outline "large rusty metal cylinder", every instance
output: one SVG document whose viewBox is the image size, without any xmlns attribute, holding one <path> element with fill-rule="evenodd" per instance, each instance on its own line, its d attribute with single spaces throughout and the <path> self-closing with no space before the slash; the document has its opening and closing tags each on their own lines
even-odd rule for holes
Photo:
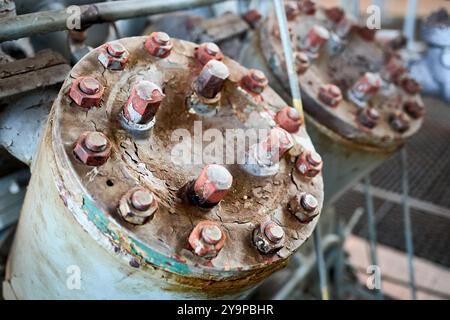
<svg viewBox="0 0 450 320">
<path fill-rule="evenodd" d="M 217 52 L 206 59 L 204 52 L 217 51 L 216 46 L 195 44 L 171 38 L 166 34 L 156 33 L 148 36 L 121 39 L 92 51 L 75 65 L 55 101 L 32 168 L 32 175 L 8 263 L 3 290 L 8 299 L 138 299 L 243 298 L 264 279 L 287 264 L 289 259 L 311 234 L 319 218 L 323 202 L 322 161 L 304 128 L 303 119 L 270 88 L 262 72 L 248 69 Z"/>
<path fill-rule="evenodd" d="M 353 185 L 379 165 L 403 145 L 407 138 L 414 134 L 420 128 L 425 110 L 420 95 L 420 85 L 406 73 L 405 64 L 395 46 L 386 45 L 382 46 L 374 40 L 375 31 L 359 25 L 349 17 L 338 7 L 326 9 L 316 5 L 313 10 L 302 10 L 304 6 L 312 1 L 285 1 L 291 40 L 293 46 L 305 112 L 307 130 L 324 161 L 325 206 L 329 205 Z M 275 14 L 271 13 L 261 26 L 252 33 L 251 41 L 245 44 L 239 56 L 242 64 L 248 67 L 258 68 L 266 74 L 272 87 L 288 102 L 290 98 L 289 84 L 278 24 Z"/>
</svg>

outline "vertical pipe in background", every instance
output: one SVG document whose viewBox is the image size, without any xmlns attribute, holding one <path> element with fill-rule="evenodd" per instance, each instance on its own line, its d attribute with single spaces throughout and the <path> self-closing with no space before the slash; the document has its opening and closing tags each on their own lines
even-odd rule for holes
<svg viewBox="0 0 450 320">
<path fill-rule="evenodd" d="M 407 156 L 407 152 L 404 146 L 401 151 L 401 157 L 402 179 L 402 188 L 403 196 L 402 201 L 404 224 L 404 230 L 406 246 L 407 255 L 408 259 L 409 277 L 409 282 L 411 290 L 411 297 L 414 301 L 417 298 L 416 293 L 415 276 L 415 272 L 413 262 L 414 250 L 413 246 L 411 221 L 410 210 L 408 201 L 409 195 L 408 175 Z"/>
<path fill-rule="evenodd" d="M 318 223 L 313 233 L 314 241 L 314 245 L 315 251 L 318 267 L 319 276 L 320 292 L 322 300 L 329 300 L 329 295 L 327 283 L 327 279 L 326 268 L 321 242 L 320 223 Z"/>
<path fill-rule="evenodd" d="M 371 264 L 375 266 L 379 266 L 378 263 L 376 248 L 377 241 L 375 219 L 374 214 L 374 210 L 373 199 L 370 190 L 370 174 L 364 178 L 364 183 L 366 206 L 367 220 L 368 226 L 368 230 L 370 250 L 370 254 Z M 381 288 L 379 289 L 376 288 L 376 295 L 377 299 L 383 299 L 383 296 Z"/>
<path fill-rule="evenodd" d="M 412 50 L 414 41 L 415 30 L 416 18 L 417 0 L 408 0 L 407 10 L 406 13 L 403 28 L 403 33 L 407 39 L 407 48 L 408 50 Z"/>
</svg>

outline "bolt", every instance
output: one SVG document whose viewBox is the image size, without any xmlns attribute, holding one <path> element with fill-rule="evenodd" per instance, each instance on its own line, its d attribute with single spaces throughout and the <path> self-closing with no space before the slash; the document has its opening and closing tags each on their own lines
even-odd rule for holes
<svg viewBox="0 0 450 320">
<path fill-rule="evenodd" d="M 390 56 L 380 72 L 380 76 L 385 80 L 391 82 L 397 83 L 397 82 L 406 71 L 406 68 L 404 63 L 400 56 L 396 55 L 391 55 L 393 56 Z"/>
<path fill-rule="evenodd" d="M 207 208 L 217 205 L 225 196 L 231 188 L 233 180 L 233 178 L 229 171 L 223 166 L 215 164 L 211 164 L 204 167 L 195 181 L 193 185 L 193 195 L 192 199 L 194 204 Z"/>
<path fill-rule="evenodd" d="M 403 90 L 407 93 L 411 95 L 415 95 L 419 93 L 421 91 L 421 87 L 419 83 L 413 78 L 409 76 L 405 76 L 400 79 L 400 84 Z"/>
<path fill-rule="evenodd" d="M 130 223 L 137 225 L 141 225 L 146 223 L 149 219 L 153 217 L 158 208 L 158 203 L 152 192 L 145 188 L 141 187 L 135 187 L 122 196 L 118 209 L 119 214 L 121 215 L 123 219 Z"/>
<path fill-rule="evenodd" d="M 361 125 L 362 125 L 370 129 L 374 128 L 379 120 L 380 116 L 379 112 L 374 108 L 370 107 L 367 107 L 359 111 L 357 118 Z"/>
<path fill-rule="evenodd" d="M 87 94 L 90 95 L 96 94 L 100 89 L 100 85 L 98 81 L 95 79 L 91 77 L 85 77 L 81 79 L 79 83 L 79 87 L 82 92 Z"/>
<path fill-rule="evenodd" d="M 206 243 L 214 245 L 218 243 L 221 239 L 223 235 L 222 236 L 222 232 L 220 229 L 217 225 L 208 225 L 204 227 L 203 228 L 201 234 L 202 238 Z"/>
<path fill-rule="evenodd" d="M 345 13 L 343 9 L 339 7 L 331 7 L 333 8 L 325 9 L 325 13 L 328 19 L 332 21 L 335 25 L 345 17 Z"/>
<path fill-rule="evenodd" d="M 161 58 L 165 58 L 170 55 L 173 46 L 171 42 L 170 38 L 166 33 L 162 32 L 152 32 L 147 39 L 144 45 L 145 48 L 149 54 L 155 57 Z"/>
<path fill-rule="evenodd" d="M 409 129 L 410 125 L 409 121 L 406 114 L 401 111 L 397 111 L 399 112 L 392 113 L 390 114 L 388 119 L 390 125 L 393 130 L 400 133 L 404 133 L 405 132 Z"/>
<path fill-rule="evenodd" d="M 141 211 L 145 211 L 149 209 L 152 204 L 154 200 L 153 194 L 149 191 L 144 189 L 139 189 L 134 192 L 133 193 L 131 197 L 131 203 L 133 207 L 137 210 Z"/>
<path fill-rule="evenodd" d="M 73 151 L 77 158 L 85 164 L 91 166 L 99 166 L 105 163 L 108 159 L 110 155 L 111 151 L 111 144 L 109 140 L 103 133 L 95 131 L 88 131 L 81 134 L 76 143 Z"/>
<path fill-rule="evenodd" d="M 116 41 L 109 43 L 105 44 L 100 50 L 98 57 L 98 59 L 103 66 L 108 69 L 113 70 L 124 70 L 125 65 L 129 58 L 129 53 L 121 43 Z"/>
<path fill-rule="evenodd" d="M 129 121 L 133 123 L 145 123 L 151 121 L 154 117 L 162 101 L 165 96 L 159 86 L 149 81 L 142 80 L 133 86 L 131 93 L 124 107 L 123 112 L 124 117 Z"/>
<path fill-rule="evenodd" d="M 335 108 L 339 105 L 343 98 L 340 88 L 333 84 L 324 84 L 319 88 L 319 92 L 318 97 L 321 102 L 330 107 Z"/>
<path fill-rule="evenodd" d="M 303 123 L 303 119 L 295 108 L 294 108 L 287 106 L 282 109 L 276 114 L 275 119 L 276 123 L 282 128 L 288 132 L 290 133 L 294 133 L 298 131 L 300 127 Z"/>
<path fill-rule="evenodd" d="M 322 169 L 323 164 L 321 156 L 317 152 L 313 151 L 305 151 L 299 156 L 296 162 L 296 168 L 300 174 L 306 177 L 312 178 L 319 174 Z"/>
<path fill-rule="evenodd" d="M 197 256 L 209 259 L 215 258 L 223 247 L 226 239 L 226 235 L 225 234 L 217 223 L 210 221 L 200 221 L 194 228 L 190 234 L 188 240 L 189 245 Z"/>
<path fill-rule="evenodd" d="M 255 28 L 258 23 L 261 19 L 262 17 L 261 13 L 257 10 L 253 9 L 250 9 L 243 17 L 243 19 L 253 28 Z"/>
<path fill-rule="evenodd" d="M 425 107 L 421 102 L 412 100 L 413 101 L 408 101 L 404 103 L 403 107 L 406 113 L 414 119 L 417 119 L 423 117 L 425 113 Z"/>
<path fill-rule="evenodd" d="M 348 96 L 350 100 L 354 102 L 357 106 L 361 107 L 365 107 L 368 100 L 369 100 L 377 93 L 381 86 L 381 79 L 379 75 L 375 73 L 366 72 L 363 76 L 358 79 L 348 92 Z"/>
<path fill-rule="evenodd" d="M 253 243 L 262 254 L 271 254 L 276 252 L 280 250 L 284 246 L 285 234 L 284 230 L 277 224 L 272 221 L 267 221 L 261 224 L 254 230 L 253 235 Z"/>
<path fill-rule="evenodd" d="M 310 66 L 310 60 L 307 54 L 306 54 L 303 52 L 299 51 L 294 53 L 295 64 L 297 73 L 300 74 L 300 75 L 305 73 Z"/>
<path fill-rule="evenodd" d="M 308 193 L 304 192 L 297 194 L 289 201 L 288 206 L 288 210 L 298 219 L 303 223 L 308 223 L 312 221 L 312 219 L 318 215 L 317 209 L 319 205 L 317 198 L 312 195 Z"/>
<path fill-rule="evenodd" d="M 114 57 L 118 57 L 122 56 L 125 52 L 126 50 L 123 45 L 118 42 L 113 42 L 115 43 L 109 43 L 106 48 L 107 48 L 108 53 Z"/>
<path fill-rule="evenodd" d="M 220 49 L 216 44 L 211 42 L 201 44 L 196 50 L 195 53 L 195 57 L 200 63 L 204 65 L 206 64 L 211 60 L 217 60 L 219 61 L 223 59 L 223 55 Z"/>
<path fill-rule="evenodd" d="M 262 93 L 267 86 L 268 84 L 268 80 L 264 73 L 263 72 L 259 70 L 252 69 L 248 71 L 247 75 L 244 76 L 241 81 L 244 88 L 248 91 L 255 94 L 259 94 Z"/>
<path fill-rule="evenodd" d="M 354 25 L 353 28 L 359 35 L 361 38 L 369 42 L 374 40 L 375 39 L 376 29 L 369 29 L 367 26 L 363 25 Z"/>
<path fill-rule="evenodd" d="M 314 15 L 316 11 L 316 2 L 312 0 L 304 0 L 302 1 L 298 1 L 298 7 L 301 12 L 306 15 Z"/>
<path fill-rule="evenodd" d="M 295 1 L 289 1 L 285 3 L 285 8 L 286 16 L 288 21 L 293 21 L 299 14 L 300 13 L 299 8 Z"/>
<path fill-rule="evenodd" d="M 86 136 L 85 140 L 85 144 L 87 148 L 91 151 L 96 152 L 104 151 L 107 146 L 108 142 L 108 140 L 105 135 L 100 132 L 95 131 L 97 132 L 91 132 Z"/>
<path fill-rule="evenodd" d="M 256 162 L 261 165 L 270 166 L 279 162 L 279 161 L 289 149 L 291 149 L 294 145 L 291 135 L 288 132 L 281 128 L 276 127 L 271 129 L 267 137 L 259 143 L 258 143 L 256 152 L 255 157 Z"/>
<path fill-rule="evenodd" d="M 193 84 L 193 88 L 196 93 L 202 97 L 209 99 L 213 99 L 219 94 L 223 87 L 226 79 L 228 78 L 230 74 L 227 66 L 221 62 L 216 60 L 210 60 L 203 68 L 199 76 L 195 79 Z"/>
<path fill-rule="evenodd" d="M 69 92 L 69 96 L 75 103 L 77 105 L 84 108 L 90 108 L 95 106 L 99 106 L 104 91 L 104 87 L 95 79 L 91 77 L 81 77 L 74 80 L 72 84 Z"/>
<path fill-rule="evenodd" d="M 317 58 L 320 48 L 326 43 L 330 36 L 330 35 L 327 29 L 319 25 L 314 25 L 309 31 L 305 40 L 300 43 L 300 47 L 306 50 L 306 52 L 310 58 Z"/>
<path fill-rule="evenodd" d="M 273 242 L 276 243 L 283 239 L 285 234 L 283 229 L 280 226 L 273 222 L 271 222 L 267 224 L 264 230 L 264 232 L 268 239 Z"/>
</svg>

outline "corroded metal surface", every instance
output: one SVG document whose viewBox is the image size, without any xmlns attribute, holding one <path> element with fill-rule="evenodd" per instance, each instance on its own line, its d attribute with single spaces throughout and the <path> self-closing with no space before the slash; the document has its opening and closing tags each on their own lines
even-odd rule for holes
<svg viewBox="0 0 450 320">
<path fill-rule="evenodd" d="M 404 132 L 396 132 L 389 124 L 390 114 L 402 111 L 407 101 L 415 101 L 422 104 L 421 97 L 417 93 L 409 94 L 396 81 L 383 81 L 382 87 L 368 102 L 368 106 L 372 107 L 379 112 L 380 118 L 376 126 L 370 129 L 361 125 L 357 119 L 360 108 L 349 99 L 349 90 L 365 72 L 380 73 L 387 63 L 388 58 L 395 53 L 391 52 L 374 42 L 364 38 L 365 32 L 364 28 L 356 25 L 351 26 L 347 36 L 340 38 L 335 34 L 339 32 L 338 28 L 326 14 L 324 9 L 318 8 L 315 14 L 307 15 L 299 12 L 290 18 L 289 25 L 292 31 L 291 36 L 294 48 L 299 52 L 305 50 L 305 41 L 310 37 L 309 33 L 314 26 L 324 27 L 328 30 L 329 38 L 318 51 L 318 57 L 312 60 L 309 69 L 298 76 L 303 94 L 305 109 L 317 122 L 338 135 L 362 147 L 387 151 L 394 150 L 419 129 L 422 122 L 421 118 L 415 119 L 407 115 L 409 129 Z M 282 86 L 284 91 L 289 91 L 284 59 L 275 15 L 269 17 L 259 32 L 257 41 L 266 62 L 270 67 Z M 339 87 L 344 98 L 336 107 L 330 107 L 319 99 L 320 87 L 328 84 L 333 84 Z M 339 53 L 333 53 L 333 41 L 342 46 Z"/>
<path fill-rule="evenodd" d="M 216 206 L 206 209 L 184 200 L 182 190 L 198 177 L 205 163 L 192 164 L 171 155 L 175 146 L 189 142 L 171 139 L 174 130 L 183 129 L 194 137 L 198 122 L 203 130 L 214 128 L 221 132 L 227 145 L 232 143 L 224 133 L 226 129 L 270 129 L 276 125 L 272 118 L 287 104 L 267 86 L 260 95 L 241 88 L 242 80 L 249 71 L 225 56 L 222 61 L 228 68 L 230 74 L 215 102 L 218 106 L 213 116 L 206 116 L 192 110 L 192 85 L 204 66 L 195 59 L 196 45 L 174 39 L 171 54 L 164 58 L 152 57 L 143 45 L 149 37 L 137 37 L 118 40 L 130 54 L 123 71 L 107 70 L 98 60 L 99 49 L 92 51 L 77 64 L 64 84 L 50 116 L 48 128 L 40 149 L 40 155 L 34 170 L 40 174 L 33 177 L 21 220 L 11 260 L 9 282 L 19 297 L 26 297 L 30 279 L 39 275 L 22 271 L 26 266 L 18 266 L 21 242 L 35 243 L 34 233 L 29 234 L 31 203 L 42 203 L 35 217 L 42 216 L 51 225 L 61 224 L 61 232 L 71 234 L 74 240 L 58 237 L 57 227 L 38 228 L 38 236 L 50 240 L 53 236 L 62 244 L 65 259 L 84 264 L 93 258 L 71 253 L 78 241 L 79 250 L 89 256 L 91 249 L 105 259 L 94 272 L 87 271 L 90 278 L 95 278 L 104 268 L 104 286 L 110 289 L 109 293 L 95 294 L 98 284 L 84 282 L 84 293 L 64 291 L 63 284 L 50 280 L 46 292 L 51 292 L 53 285 L 59 297 L 111 297 L 120 298 L 153 297 L 240 297 L 249 289 L 286 264 L 288 259 L 311 234 L 318 219 L 314 218 L 310 223 L 301 223 L 288 209 L 288 202 L 300 192 L 307 192 L 318 200 L 317 213 L 321 210 L 323 199 L 323 187 L 321 173 L 312 178 L 304 178 L 293 166 L 298 155 L 314 148 L 303 126 L 295 133 L 290 134 L 294 147 L 281 158 L 275 175 L 264 177 L 253 176 L 236 164 L 224 165 L 233 177 L 232 186 Z M 149 136 L 137 137 L 119 120 L 135 83 L 143 80 L 150 81 L 163 90 L 164 97 L 154 119 L 155 124 Z M 123 196 L 137 186 L 147 189 L 158 202 L 158 208 L 146 224 L 137 225 L 126 222 L 117 210 Z M 111 142 L 111 155 L 103 165 L 94 167 L 86 165 L 73 152 L 80 135 L 87 131 L 98 131 L 103 133 Z M 225 242 L 216 256 L 203 257 L 192 250 L 188 240 L 195 226 L 205 220 L 213 222 L 223 230 Z M 99 107 L 83 108 L 75 104 L 68 94 L 77 77 L 94 77 L 105 90 Z M 253 241 L 253 231 L 271 220 L 282 227 L 283 239 L 281 249 L 267 254 L 261 253 Z M 56 263 L 57 247 L 50 253 L 45 250 L 46 242 L 36 251 L 45 257 L 49 266 Z M 211 142 L 194 140 L 197 146 L 206 148 Z M 141 287 L 135 287 L 136 279 L 144 281 Z M 129 287 L 122 295 L 119 287 Z M 131 265 L 133 269 L 133 276 L 127 275 Z M 271 233 L 281 235 L 278 227 Z"/>
</svg>

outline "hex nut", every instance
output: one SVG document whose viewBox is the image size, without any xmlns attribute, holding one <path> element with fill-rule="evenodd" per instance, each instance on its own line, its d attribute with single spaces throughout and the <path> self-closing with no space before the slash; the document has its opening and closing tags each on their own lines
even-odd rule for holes
<svg viewBox="0 0 450 320">
<path fill-rule="evenodd" d="M 283 108 L 276 114 L 275 119 L 275 121 L 279 126 L 285 130 L 290 133 L 294 133 L 298 131 L 300 127 L 303 123 L 303 119 L 296 109 L 288 106 L 287 106 Z"/>
<path fill-rule="evenodd" d="M 333 84 L 325 84 L 320 87 L 318 97 L 321 102 L 328 106 L 332 108 L 336 108 L 342 100 L 343 98 L 340 88 Z"/>
<path fill-rule="evenodd" d="M 79 77 L 73 81 L 69 92 L 69 96 L 75 103 L 77 105 L 83 108 L 99 107 L 104 91 L 104 87 L 95 79 L 91 77 Z"/>
<path fill-rule="evenodd" d="M 254 94 L 261 94 L 268 85 L 268 80 L 264 73 L 263 72 L 259 70 L 252 69 L 248 71 L 247 75 L 244 76 L 241 81 L 242 86 L 249 92 L 253 93 Z"/>
<path fill-rule="evenodd" d="M 288 208 L 289 212 L 295 216 L 301 223 L 310 223 L 315 217 L 319 215 L 318 209 L 318 202 L 316 198 L 312 195 L 304 192 L 297 194 L 290 200 L 288 204 Z"/>
<path fill-rule="evenodd" d="M 256 247 L 260 253 L 265 254 L 273 254 L 280 250 L 280 249 L 284 247 L 285 240 L 285 236 L 284 231 L 280 226 L 273 221 L 267 221 L 262 223 L 255 228 L 253 232 L 253 242 Z"/>
<path fill-rule="evenodd" d="M 301 175 L 305 177 L 312 178 L 316 176 L 321 172 L 323 165 L 322 159 L 318 153 L 314 151 L 303 151 L 299 156 L 296 162 L 295 166 L 297 170 Z"/>
<path fill-rule="evenodd" d="M 118 42 L 111 42 L 106 44 L 99 49 L 100 53 L 99 52 L 98 58 L 99 62 L 106 68 L 110 70 L 124 70 L 125 65 L 129 58 L 129 53 L 123 46 L 123 45 Z"/>
<path fill-rule="evenodd" d="M 202 44 L 198 47 L 195 50 L 195 58 L 203 65 L 207 64 L 210 60 L 214 60 L 221 61 L 224 57 L 220 49 L 216 44 L 211 42 L 207 42 Z"/>
<path fill-rule="evenodd" d="M 154 215 L 158 208 L 158 202 L 156 198 L 152 192 L 145 188 L 141 187 L 135 187 L 122 196 L 119 204 L 118 211 L 120 215 L 123 219 L 129 223 L 136 225 L 142 225 L 148 222 Z"/>
<path fill-rule="evenodd" d="M 206 220 L 198 223 L 189 235 L 188 242 L 195 255 L 208 259 L 212 259 L 216 257 L 225 244 L 226 236 L 222 229 L 220 227 L 218 223 L 211 221 Z"/>
<path fill-rule="evenodd" d="M 208 208 L 217 205 L 231 189 L 233 178 L 230 172 L 223 166 L 215 164 L 211 164 L 204 167 L 195 181 L 193 185 L 193 202 L 200 206 Z"/>
<path fill-rule="evenodd" d="M 162 32 L 152 32 L 145 42 L 144 46 L 149 54 L 155 57 L 161 58 L 165 58 L 169 56 L 171 52 L 173 45 L 169 37 L 166 33 Z"/>
</svg>

